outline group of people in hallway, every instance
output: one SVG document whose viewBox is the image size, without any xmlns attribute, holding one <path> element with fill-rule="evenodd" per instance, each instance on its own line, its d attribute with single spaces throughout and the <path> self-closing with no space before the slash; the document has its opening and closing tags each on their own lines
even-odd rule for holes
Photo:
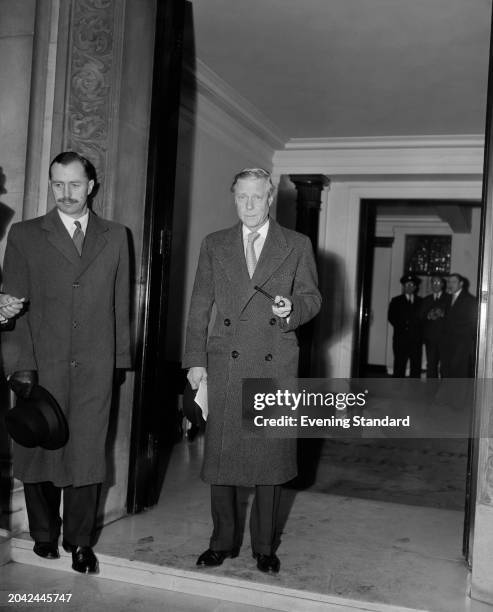
<svg viewBox="0 0 493 612">
<path fill-rule="evenodd" d="M 0 296 L 3 366 L 11 390 L 26 402 L 37 388 L 43 387 L 56 399 L 68 423 L 68 442 L 56 450 L 13 443 L 14 476 L 23 482 L 33 552 L 44 559 L 58 559 L 62 524 L 64 549 L 72 554 L 72 569 L 84 573 L 97 573 L 99 563 L 93 550 L 99 495 L 105 476 L 105 447 L 114 381 L 121 379 L 117 372 L 131 367 L 129 311 L 129 257 L 126 227 L 97 216 L 90 208 L 90 198 L 96 187 L 96 172 L 90 161 L 72 150 L 55 156 L 48 170 L 54 206 L 46 215 L 12 225 L 8 236 L 3 273 L 3 292 Z M 295 330 L 318 314 L 321 304 L 315 261 L 309 237 L 280 226 L 269 214 L 275 191 L 269 172 L 260 168 L 244 169 L 235 176 L 230 190 L 239 220 L 234 226 L 206 236 L 202 243 L 190 306 L 183 362 L 192 389 L 207 384 L 209 412 L 206 430 L 202 477 L 211 487 L 212 534 L 208 548 L 198 557 L 197 566 L 219 567 L 226 558 L 238 556 L 242 527 L 239 523 L 237 486 L 255 487 L 250 520 L 252 552 L 259 571 L 277 573 L 281 567 L 276 552 L 280 539 L 279 511 L 280 485 L 297 475 L 296 441 L 292 439 L 255 439 L 242 437 L 242 379 L 297 376 L 298 348 Z M 63 521 L 59 513 L 63 493 Z"/>
<path fill-rule="evenodd" d="M 445 278 L 433 275 L 430 280 L 431 293 L 423 298 L 417 295 L 420 279 L 413 274 L 405 274 L 400 279 L 403 289 L 402 294 L 391 299 L 388 310 L 388 320 L 393 327 L 393 376 L 397 378 L 405 377 L 408 364 L 411 378 L 420 378 L 422 371 L 422 349 L 424 344 L 426 352 L 426 378 L 466 378 L 474 376 L 474 364 L 477 321 L 477 301 L 469 292 L 467 279 L 456 272 Z"/>
</svg>

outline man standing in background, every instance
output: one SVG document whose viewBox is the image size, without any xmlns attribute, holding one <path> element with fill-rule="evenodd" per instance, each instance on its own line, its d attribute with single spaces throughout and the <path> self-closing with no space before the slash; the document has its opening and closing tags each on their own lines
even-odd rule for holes
<svg viewBox="0 0 493 612">
<path fill-rule="evenodd" d="M 477 328 L 477 302 L 467 289 L 467 280 L 461 275 L 455 273 L 450 275 L 447 281 L 447 290 L 450 295 L 449 303 L 446 311 L 440 343 L 442 358 L 441 372 L 443 378 L 466 378 L 474 376 L 474 364 Z"/>
<path fill-rule="evenodd" d="M 397 378 L 405 378 L 408 360 L 410 364 L 410 378 L 419 378 L 421 374 L 421 365 L 422 347 L 421 324 L 419 315 L 422 298 L 415 295 L 420 281 L 414 274 L 406 274 L 400 278 L 400 282 L 403 286 L 403 293 L 391 299 L 388 311 L 388 320 L 394 328 L 393 339 L 394 362 L 393 371 L 393 376 Z"/>
<path fill-rule="evenodd" d="M 438 378 L 439 372 L 439 365 L 441 361 L 440 343 L 443 331 L 445 314 L 450 302 L 450 295 L 445 292 L 445 280 L 438 276 L 433 276 L 430 281 L 432 293 L 426 296 L 422 301 L 419 314 L 422 322 L 423 336 L 423 340 L 425 344 L 427 364 L 426 379 Z"/>
</svg>

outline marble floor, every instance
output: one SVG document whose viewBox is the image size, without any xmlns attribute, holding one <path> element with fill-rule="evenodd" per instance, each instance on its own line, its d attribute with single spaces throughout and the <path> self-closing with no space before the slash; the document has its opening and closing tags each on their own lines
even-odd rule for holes
<svg viewBox="0 0 493 612">
<path fill-rule="evenodd" d="M 384 501 L 385 496 L 381 499 L 356 497 L 328 494 L 324 488 L 308 487 L 303 490 L 286 488 L 283 492 L 282 506 L 285 522 L 283 537 L 278 552 L 282 566 L 278 576 L 267 576 L 258 572 L 252 559 L 247 529 L 240 557 L 227 561 L 219 568 L 198 570 L 216 575 L 367 601 L 440 612 L 462 612 L 471 608 L 466 596 L 468 573 L 461 553 L 463 518 L 462 510 L 420 506 L 417 498 L 414 505 Z M 196 556 L 207 547 L 211 529 L 209 513 L 209 488 L 198 478 L 203 448 L 203 438 L 197 438 L 193 443 L 183 442 L 176 445 L 164 481 L 159 505 L 141 514 L 127 517 L 105 527 L 100 536 L 96 549 L 102 553 L 127 559 L 195 571 Z M 245 489 L 244 509 L 247 518 L 251 493 Z"/>
<path fill-rule="evenodd" d="M 32 552 L 28 534 L 16 554 L 20 562 L 0 566 L 0 609 L 4 609 L 5 598 L 9 592 L 28 592 L 28 585 L 35 584 L 37 590 L 62 590 L 68 584 L 74 595 L 71 610 L 211 610 L 240 612 L 259 609 L 251 605 L 262 600 L 248 595 L 221 604 L 221 584 L 251 585 L 250 590 L 277 592 L 281 589 L 294 589 L 312 600 L 314 594 L 347 602 L 343 607 L 318 604 L 317 610 L 378 610 L 381 604 L 388 611 L 408 609 L 436 612 L 493 612 L 493 608 L 468 599 L 468 572 L 461 553 L 463 521 L 462 503 L 464 492 L 463 477 L 465 446 L 460 444 L 444 449 L 429 440 L 425 443 L 371 441 L 327 443 L 316 451 L 317 473 L 305 473 L 299 481 L 284 489 L 281 504 L 284 529 L 278 553 L 281 560 L 281 573 L 273 576 L 259 573 L 252 558 L 247 528 L 240 556 L 214 569 L 196 568 L 197 555 L 207 547 L 211 529 L 209 510 L 209 487 L 199 479 L 204 440 L 200 437 L 191 443 L 184 441 L 175 445 L 164 478 L 159 504 L 140 514 L 126 517 L 106 526 L 100 534 L 96 549 L 105 566 L 98 578 L 78 576 L 71 571 L 68 557 L 52 562 L 54 569 L 27 566 L 22 564 L 40 561 Z M 115 558 L 131 562 L 126 569 L 127 582 L 131 582 L 132 568 L 144 566 L 157 575 L 157 565 L 169 572 L 182 572 L 197 582 L 186 595 L 173 586 L 173 574 L 167 583 L 173 592 L 152 588 L 157 582 L 143 582 L 144 586 L 126 584 L 111 573 Z M 244 489 L 242 506 L 247 526 L 251 491 Z M 307 610 L 298 602 L 282 607 L 264 605 L 262 609 Z"/>
<path fill-rule="evenodd" d="M 33 610 L 42 611 L 65 610 L 72 612 L 137 612 L 224 612 L 232 612 L 231 604 L 214 598 L 189 595 L 98 578 L 94 579 L 73 573 L 67 574 L 55 570 L 14 563 L 0 567 L 0 610 Z M 20 595 L 34 591 L 30 585 L 34 585 L 37 593 L 50 593 L 71 594 L 70 600 L 58 604 L 9 602 L 9 593 Z M 234 603 L 234 612 L 265 612 L 265 608 Z"/>
</svg>

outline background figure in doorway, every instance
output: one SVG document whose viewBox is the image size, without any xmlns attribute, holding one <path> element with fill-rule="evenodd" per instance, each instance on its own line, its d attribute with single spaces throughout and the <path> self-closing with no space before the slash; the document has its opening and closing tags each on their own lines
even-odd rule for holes
<svg viewBox="0 0 493 612">
<path fill-rule="evenodd" d="M 433 276 L 431 279 L 431 285 L 432 293 L 426 296 L 421 303 L 420 314 L 420 318 L 422 322 L 422 335 L 426 350 L 427 365 L 426 374 L 428 379 L 433 378 L 438 378 L 439 372 L 439 364 L 441 363 L 440 342 L 443 331 L 445 314 L 450 303 L 450 294 L 445 292 L 445 287 L 446 283 L 445 279 L 439 276 Z"/>
<path fill-rule="evenodd" d="M 440 343 L 440 349 L 442 357 L 441 366 L 441 373 L 443 378 L 466 378 L 474 376 L 474 363 L 477 327 L 477 302 L 475 297 L 468 292 L 468 280 L 458 274 L 454 273 L 447 279 L 447 290 L 450 295 L 450 300 L 446 311 Z"/>
<path fill-rule="evenodd" d="M 407 361 L 410 361 L 410 377 L 419 378 L 421 373 L 422 340 L 421 329 L 421 322 L 419 316 L 422 299 L 416 293 L 420 280 L 414 274 L 406 274 L 399 279 L 403 287 L 403 294 L 393 297 L 389 305 L 388 314 L 388 320 L 394 328 L 393 341 L 394 361 L 393 376 L 397 378 L 405 377 Z"/>
</svg>

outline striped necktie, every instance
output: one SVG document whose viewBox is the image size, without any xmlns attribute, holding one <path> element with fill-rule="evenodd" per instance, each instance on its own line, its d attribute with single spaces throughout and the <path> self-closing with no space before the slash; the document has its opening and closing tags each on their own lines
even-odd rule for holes
<svg viewBox="0 0 493 612">
<path fill-rule="evenodd" d="M 248 271 L 250 278 L 252 278 L 257 264 L 257 258 L 255 253 L 254 244 L 255 240 L 261 235 L 257 232 L 252 232 L 248 234 L 247 238 L 246 259 Z"/>
<path fill-rule="evenodd" d="M 82 253 L 83 244 L 84 240 L 84 233 L 82 229 L 81 228 L 81 223 L 78 221 L 74 221 L 74 226 L 75 224 L 76 228 L 72 237 L 74 243 L 77 250 L 79 254 L 80 257 Z"/>
</svg>

